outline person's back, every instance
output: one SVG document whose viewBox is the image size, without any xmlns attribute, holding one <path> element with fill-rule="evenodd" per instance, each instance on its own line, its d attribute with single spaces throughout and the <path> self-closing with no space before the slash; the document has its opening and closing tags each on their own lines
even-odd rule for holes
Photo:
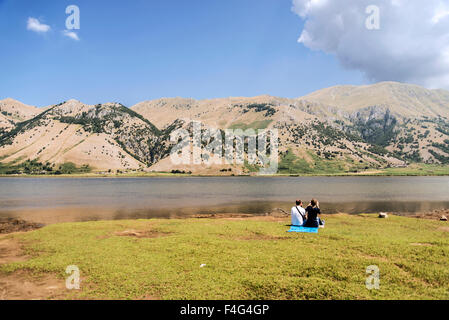
<svg viewBox="0 0 449 320">
<path fill-rule="evenodd" d="M 301 200 L 297 200 L 296 202 L 296 206 L 292 207 L 291 212 L 291 224 L 294 226 L 301 226 L 303 225 L 306 212 L 304 208 L 302 206 L 302 202 Z"/>
<path fill-rule="evenodd" d="M 314 199 L 313 198 L 310 204 L 306 209 L 307 217 L 306 223 L 303 225 L 306 227 L 314 228 L 318 228 L 319 227 L 319 223 L 318 216 L 321 212 L 318 203 L 318 201 Z"/>
</svg>

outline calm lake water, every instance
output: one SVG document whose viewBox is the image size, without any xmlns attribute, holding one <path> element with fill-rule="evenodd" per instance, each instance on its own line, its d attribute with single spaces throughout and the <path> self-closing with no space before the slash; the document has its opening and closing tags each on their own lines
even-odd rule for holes
<svg viewBox="0 0 449 320">
<path fill-rule="evenodd" d="M 388 212 L 409 213 L 436 209 L 449 208 L 449 177 L 285 177 L 279 178 L 257 177 L 183 177 L 181 178 L 0 178 L 0 217 L 19 217 L 27 220 L 48 223 L 74 221 L 181 216 L 196 213 L 242 213 L 263 214 L 277 208 L 282 208 L 288 212 L 295 198 L 300 198 L 307 201 L 314 197 L 318 198 L 325 213 L 345 212 L 352 213 L 384 211 Z"/>
</svg>

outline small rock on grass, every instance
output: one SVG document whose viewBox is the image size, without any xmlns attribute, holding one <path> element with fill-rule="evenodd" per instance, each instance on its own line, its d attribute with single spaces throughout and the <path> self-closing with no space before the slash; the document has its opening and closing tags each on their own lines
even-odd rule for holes
<svg viewBox="0 0 449 320">
<path fill-rule="evenodd" d="M 440 221 L 448 221 L 448 219 L 445 215 L 442 215 L 441 219 L 440 217 Z"/>
<path fill-rule="evenodd" d="M 379 218 L 388 218 L 388 214 L 386 213 L 381 212 L 380 214 L 379 212 Z"/>
</svg>

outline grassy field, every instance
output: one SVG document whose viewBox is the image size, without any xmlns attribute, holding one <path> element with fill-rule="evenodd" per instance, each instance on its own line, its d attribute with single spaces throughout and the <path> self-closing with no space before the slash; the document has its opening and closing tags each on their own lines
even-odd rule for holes
<svg viewBox="0 0 449 320">
<path fill-rule="evenodd" d="M 307 152 L 309 156 L 313 161 L 309 162 L 299 157 L 290 151 L 282 157 L 279 166 L 279 175 L 290 175 L 295 174 L 303 176 L 351 176 L 356 175 L 385 176 L 444 176 L 449 175 L 449 165 L 427 164 L 422 164 L 414 163 L 402 168 L 367 168 L 366 164 L 362 163 L 357 163 L 350 159 L 342 160 L 332 159 L 334 160 L 325 160 L 311 152 Z"/>
<path fill-rule="evenodd" d="M 0 266 L 0 272 L 8 274 L 21 269 L 37 275 L 54 274 L 64 280 L 67 265 L 78 265 L 82 277 L 81 290 L 68 296 L 68 298 L 169 299 L 449 299 L 449 235 L 447 223 L 443 222 L 393 216 L 387 219 L 379 219 L 373 215 L 334 215 L 326 217 L 326 227 L 317 234 L 287 234 L 289 219 L 275 218 L 108 221 L 51 225 L 29 233 L 10 236 L 19 240 L 32 259 Z M 369 290 L 365 288 L 366 267 L 376 264 L 380 270 L 380 290 Z"/>
<path fill-rule="evenodd" d="M 449 165 L 425 164 L 412 164 L 407 167 L 402 168 L 366 169 L 364 164 L 351 163 L 340 160 L 324 160 L 314 154 L 309 154 L 314 161 L 313 165 L 302 159 L 290 152 L 282 158 L 279 164 L 279 169 L 277 174 L 272 175 L 273 177 L 292 176 L 449 176 Z M 5 166 L 0 163 L 0 177 L 50 177 L 54 178 L 81 177 L 169 177 L 204 176 L 231 176 L 233 172 L 221 172 L 216 174 L 202 175 L 188 173 L 158 172 L 146 172 L 140 171 L 116 173 L 100 173 L 93 171 L 83 172 L 82 168 L 78 168 L 72 164 L 68 163 L 61 166 L 61 171 L 57 175 L 52 173 L 42 174 L 36 173 L 6 174 L 12 167 Z M 244 166 L 249 173 L 241 175 L 244 176 L 255 175 L 259 171 L 260 167 L 256 165 L 250 165 L 245 161 Z M 42 171 L 37 166 L 37 172 Z"/>
<path fill-rule="evenodd" d="M 345 168 L 347 165 L 344 161 L 340 160 L 324 160 L 315 154 L 311 152 L 306 152 L 312 160 L 313 158 L 313 164 L 308 162 L 304 159 L 298 157 L 290 150 L 286 155 L 282 157 L 279 166 L 279 174 L 284 174 L 317 175 L 349 174 L 352 173 Z"/>
<path fill-rule="evenodd" d="M 449 166 L 445 165 L 420 164 L 413 164 L 405 168 L 389 168 L 382 170 L 383 171 L 377 175 L 405 176 L 434 176 L 449 175 Z"/>
</svg>

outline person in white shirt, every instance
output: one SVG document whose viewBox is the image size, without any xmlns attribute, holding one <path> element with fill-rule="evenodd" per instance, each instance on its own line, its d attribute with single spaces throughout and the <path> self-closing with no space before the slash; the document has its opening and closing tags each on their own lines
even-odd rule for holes
<svg viewBox="0 0 449 320">
<path fill-rule="evenodd" d="M 301 200 L 296 200 L 296 206 L 292 207 L 291 212 L 291 224 L 294 226 L 302 226 L 305 221 L 305 216 L 306 212 L 304 208 L 302 206 L 303 204 Z"/>
</svg>

